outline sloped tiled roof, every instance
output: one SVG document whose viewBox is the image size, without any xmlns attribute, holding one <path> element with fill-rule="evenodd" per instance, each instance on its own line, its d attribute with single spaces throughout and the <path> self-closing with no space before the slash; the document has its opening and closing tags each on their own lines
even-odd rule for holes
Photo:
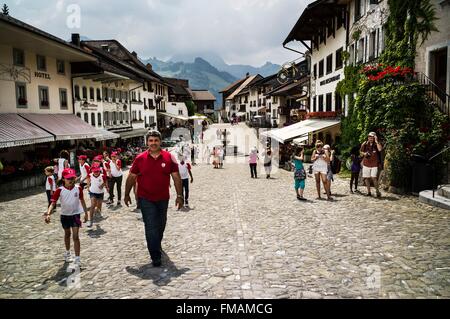
<svg viewBox="0 0 450 319">
<path fill-rule="evenodd" d="M 216 101 L 216 99 L 215 97 L 210 91 L 206 90 L 191 90 L 191 93 L 194 101 Z"/>
</svg>

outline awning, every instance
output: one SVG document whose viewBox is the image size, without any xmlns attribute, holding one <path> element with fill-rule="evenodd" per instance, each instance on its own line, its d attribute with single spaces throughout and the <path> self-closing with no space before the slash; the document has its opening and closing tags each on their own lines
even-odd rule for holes
<svg viewBox="0 0 450 319">
<path fill-rule="evenodd" d="M 94 139 L 102 135 L 95 127 L 94 127 L 85 122 L 73 114 L 34 114 L 28 113 L 19 115 L 37 126 L 54 135 L 56 141 L 70 140 L 89 139 L 93 138 Z"/>
<path fill-rule="evenodd" d="M 184 116 L 167 113 L 161 112 L 159 113 L 157 113 L 171 118 L 179 119 L 184 121 L 188 121 L 190 119 L 185 117 Z"/>
<path fill-rule="evenodd" d="M 96 138 L 96 141 L 101 141 L 117 139 L 121 137 L 120 135 L 106 130 L 98 130 L 101 135 Z"/>
<path fill-rule="evenodd" d="M 0 114 L 0 148 L 4 148 L 41 143 L 51 142 L 55 140 L 53 135 L 38 127 L 16 114 L 9 113 Z"/>
<path fill-rule="evenodd" d="M 244 112 L 240 112 L 236 113 L 236 116 L 240 117 L 245 116 L 246 116 L 246 113 Z"/>
<path fill-rule="evenodd" d="M 308 137 L 309 133 L 320 131 L 334 126 L 340 125 L 340 121 L 336 120 L 307 120 L 279 129 L 268 131 L 260 134 L 274 139 L 282 143 L 298 138 Z"/>
<path fill-rule="evenodd" d="M 123 139 L 127 139 L 135 137 L 143 137 L 147 134 L 148 130 L 149 129 L 135 129 L 135 130 L 124 132 L 120 132 L 120 138 Z"/>
</svg>

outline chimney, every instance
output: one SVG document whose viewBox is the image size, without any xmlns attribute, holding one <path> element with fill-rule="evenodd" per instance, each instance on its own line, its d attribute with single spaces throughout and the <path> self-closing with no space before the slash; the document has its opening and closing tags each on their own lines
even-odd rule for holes
<svg viewBox="0 0 450 319">
<path fill-rule="evenodd" d="M 137 53 L 134 51 L 131 53 L 136 59 L 138 57 Z"/>
<path fill-rule="evenodd" d="M 71 37 L 71 43 L 76 46 L 80 47 L 80 34 L 76 33 L 73 33 Z"/>
<path fill-rule="evenodd" d="M 147 63 L 146 68 L 147 70 L 152 71 L 153 69 L 152 70 L 152 65 L 149 63 Z"/>
</svg>

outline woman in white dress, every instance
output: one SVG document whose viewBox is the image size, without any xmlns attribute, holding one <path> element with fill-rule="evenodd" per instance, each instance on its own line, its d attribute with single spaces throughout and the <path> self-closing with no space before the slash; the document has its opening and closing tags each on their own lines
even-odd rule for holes
<svg viewBox="0 0 450 319">
<path fill-rule="evenodd" d="M 328 167 L 330 160 L 329 154 L 323 149 L 324 145 L 321 141 L 316 141 L 316 149 L 313 151 L 311 160 L 313 161 L 313 173 L 315 177 L 316 181 L 316 186 L 318 195 L 317 199 L 321 199 L 320 184 L 322 180 L 322 182 L 326 191 L 328 200 L 332 200 L 328 185 L 327 173 L 328 175 Z"/>
</svg>

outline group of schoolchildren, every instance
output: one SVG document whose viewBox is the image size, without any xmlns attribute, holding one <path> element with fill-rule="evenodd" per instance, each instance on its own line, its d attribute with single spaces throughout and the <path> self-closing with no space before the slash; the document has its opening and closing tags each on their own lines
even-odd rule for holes
<svg viewBox="0 0 450 319">
<path fill-rule="evenodd" d="M 109 201 L 106 203 L 112 206 L 114 198 L 113 187 L 117 184 L 118 201 L 117 205 L 121 207 L 122 165 L 119 153 L 114 151 L 111 156 L 106 152 L 93 158 L 91 165 L 87 163 L 88 158 L 84 155 L 78 156 L 80 175 L 77 176 L 76 171 L 70 167 L 69 160 L 69 153 L 66 151 L 61 151 L 59 159 L 54 159 L 56 166 L 50 166 L 45 169 L 46 181 L 46 191 L 48 202 L 48 209 L 44 216 L 46 224 L 50 223 L 50 216 L 55 210 L 58 200 L 61 205 L 61 223 L 65 233 L 64 239 L 66 250 L 64 257 L 66 262 L 71 261 L 70 246 L 71 237 L 73 238 L 75 254 L 74 263 L 80 266 L 80 250 L 79 229 L 82 225 L 81 214 L 84 213 L 84 222 L 88 228 L 92 227 L 94 218 L 96 214 L 101 214 L 105 191 L 109 191 Z M 88 211 L 84 197 L 84 189 L 88 190 L 91 203 L 90 209 Z"/>
</svg>

